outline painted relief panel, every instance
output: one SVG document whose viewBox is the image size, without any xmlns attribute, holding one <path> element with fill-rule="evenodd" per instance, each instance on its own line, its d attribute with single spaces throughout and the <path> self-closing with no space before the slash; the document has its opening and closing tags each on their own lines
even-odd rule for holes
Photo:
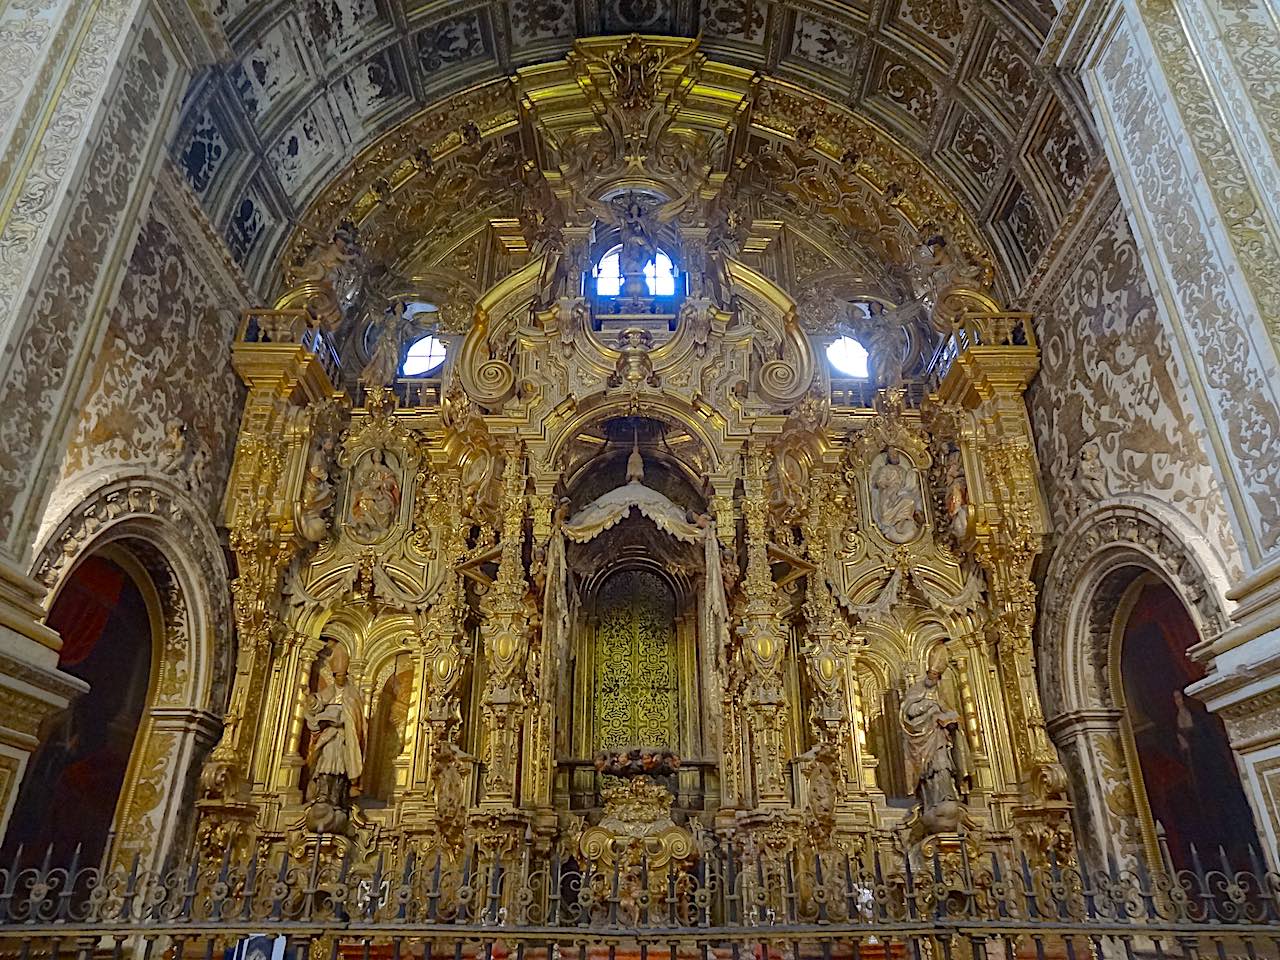
<svg viewBox="0 0 1280 960">
<path fill-rule="evenodd" d="M 169 213 L 154 202 L 142 221 L 129 258 L 125 278 L 109 314 L 108 329 L 91 376 L 91 385 L 62 468 L 63 481 L 90 469 L 121 463 L 144 463 L 157 467 L 191 492 L 195 501 L 215 516 L 226 481 L 243 390 L 230 366 L 229 350 L 237 319 L 231 302 L 213 288 L 201 263 L 192 255 L 186 238 L 169 221 Z"/>
<path fill-rule="evenodd" d="M 212 111 L 206 109 L 195 120 L 186 139 L 178 154 L 178 164 L 191 187 L 198 197 L 204 198 L 219 171 L 231 154 L 232 150 Z"/>
<path fill-rule="evenodd" d="M 297 45 L 300 33 L 292 19 L 286 19 L 266 32 L 257 43 L 242 59 L 233 72 L 233 82 L 249 116 L 259 118 L 264 116 L 292 90 L 307 82 L 303 59 Z"/>
<path fill-rule="evenodd" d="M 378 30 L 379 22 L 384 19 L 375 0 L 313 0 L 305 7 L 308 25 L 319 49 L 327 62 L 350 54 Z"/>
<path fill-rule="evenodd" d="M 984 57 L 980 60 L 975 79 L 986 87 L 994 102 L 1003 105 L 1000 115 L 1006 123 L 1016 127 L 1018 120 L 1031 105 L 1036 93 L 1036 79 L 1032 67 L 1009 38 L 998 32 L 993 32 Z"/>
<path fill-rule="evenodd" d="M 859 38 L 851 28 L 840 23 L 800 12 L 796 17 L 795 34 L 792 41 L 792 56 L 808 61 L 820 67 L 837 72 L 847 72 L 856 65 Z"/>
<path fill-rule="evenodd" d="M 392 52 L 384 50 L 339 79 L 332 89 L 333 100 L 351 138 L 362 134 L 372 119 L 392 103 L 404 97 L 405 87 Z"/>
<path fill-rule="evenodd" d="M 1147 494 L 1172 506 L 1234 551 L 1234 542 L 1221 494 L 1202 450 L 1203 442 L 1185 408 L 1171 347 L 1164 334 L 1122 206 L 1117 201 L 1095 238 L 1042 313 L 1038 329 L 1043 367 L 1030 392 L 1029 403 L 1048 502 L 1055 527 L 1061 531 L 1082 508 L 1105 497 L 1127 493 Z"/>
<path fill-rule="evenodd" d="M 61 9 L 60 3 L 5 4 L 0 10 L 0 45 L 6 53 L 0 61 L 0 135 L 6 134 L 14 115 L 20 106 L 22 94 Z"/>
<path fill-rule="evenodd" d="M 600 5 L 604 33 L 648 32 L 655 33 L 672 32 L 674 25 L 674 5 L 650 0 L 605 0 Z"/>
<path fill-rule="evenodd" d="M 314 176 L 338 156 L 339 141 L 332 117 L 325 102 L 320 101 L 302 112 L 287 129 L 269 153 L 271 164 L 282 186 L 291 193 L 300 193 Z"/>
<path fill-rule="evenodd" d="M 891 103 L 923 128 L 927 126 L 932 118 L 938 102 L 938 93 L 932 81 L 920 70 L 904 62 L 887 59 L 882 64 L 882 71 L 876 92 L 878 96 Z"/>
<path fill-rule="evenodd" d="M 703 29 L 708 36 L 720 36 L 755 44 L 763 44 L 767 10 L 767 4 L 761 0 L 704 0 L 701 10 L 701 22 Z"/>
<path fill-rule="evenodd" d="M 262 189 L 256 184 L 251 184 L 232 207 L 224 234 L 227 246 L 238 263 L 244 264 L 249 258 L 263 232 L 276 224 L 277 219 L 268 207 Z"/>
<path fill-rule="evenodd" d="M 436 22 L 420 32 L 417 39 L 420 67 L 423 74 L 430 74 L 486 55 L 487 47 L 480 11 L 471 11 L 464 14 Z"/>
<path fill-rule="evenodd" d="M 575 30 L 575 25 L 573 4 L 567 0 L 515 0 L 510 6 L 510 13 L 513 45 L 520 46 L 547 40 L 553 40 L 572 35 Z"/>
<path fill-rule="evenodd" d="M 986 196 L 1000 167 L 1004 164 L 1008 145 L 994 133 L 992 127 L 982 121 L 969 109 L 956 104 L 949 113 L 940 142 L 943 146 L 941 152 L 947 159 L 972 197 Z"/>
<path fill-rule="evenodd" d="M 965 12 L 958 0 L 901 0 L 897 9 L 897 18 L 906 26 L 932 41 L 950 54 L 956 51 L 964 27 Z"/>
</svg>

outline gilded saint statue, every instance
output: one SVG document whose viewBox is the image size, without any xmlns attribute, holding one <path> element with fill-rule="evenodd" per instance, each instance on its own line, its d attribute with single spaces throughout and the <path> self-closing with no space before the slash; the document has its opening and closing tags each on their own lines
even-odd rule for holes
<svg viewBox="0 0 1280 960">
<path fill-rule="evenodd" d="M 964 472 L 962 454 L 958 446 L 951 444 L 948 449 L 944 463 L 943 474 L 944 503 L 949 523 L 949 530 L 957 540 L 963 540 L 968 533 L 970 512 L 967 480 Z"/>
<path fill-rule="evenodd" d="M 388 463 L 386 452 L 376 449 L 369 458 L 357 472 L 351 498 L 350 517 L 353 532 L 362 538 L 371 539 L 384 534 L 398 518 L 401 500 L 400 484 L 395 472 Z"/>
<path fill-rule="evenodd" d="M 885 451 L 871 475 L 871 493 L 873 518 L 884 537 L 894 544 L 905 544 L 914 540 L 922 533 L 923 505 L 918 473 L 909 462 L 903 462 L 900 452 L 892 448 Z"/>
<path fill-rule="evenodd" d="M 310 806 L 307 825 L 320 832 L 341 832 L 347 823 L 352 789 L 359 781 L 364 767 L 366 736 L 364 699 L 359 689 L 348 681 L 349 656 L 341 645 L 334 645 L 327 659 L 333 680 L 309 700 L 304 711 L 304 718 L 311 736 L 307 754 Z"/>
<path fill-rule="evenodd" d="M 964 814 L 964 807 L 971 785 L 971 769 L 968 746 L 962 726 L 960 714 L 942 700 L 940 682 L 947 663 L 945 648 L 939 647 L 931 659 L 924 676 L 908 689 L 901 703 L 900 718 L 903 732 L 908 784 L 912 785 L 919 801 L 922 822 L 929 833 L 956 833 Z"/>
</svg>

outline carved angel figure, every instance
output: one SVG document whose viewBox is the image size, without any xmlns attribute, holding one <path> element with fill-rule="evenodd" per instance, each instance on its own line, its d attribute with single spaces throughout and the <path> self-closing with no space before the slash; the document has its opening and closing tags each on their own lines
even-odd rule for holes
<svg viewBox="0 0 1280 960">
<path fill-rule="evenodd" d="M 629 192 L 604 203 L 588 198 L 585 203 L 599 219 L 618 228 L 621 247 L 619 254 L 619 268 L 623 278 L 622 297 L 644 297 L 649 294 L 644 275 L 645 268 L 657 255 L 656 227 L 672 221 L 685 208 L 692 194 L 662 204 L 652 209 L 648 208 L 636 193 Z"/>
<path fill-rule="evenodd" d="M 299 513 L 299 531 L 308 542 L 317 543 L 324 539 L 328 529 L 327 513 L 333 503 L 333 490 L 329 475 L 329 464 L 333 448 L 333 438 L 326 436 L 312 447 L 308 461 L 307 472 L 304 482 L 302 500 Z"/>
<path fill-rule="evenodd" d="M 923 518 L 923 506 L 917 471 L 910 465 L 902 462 L 900 453 L 892 448 L 883 453 L 883 459 L 874 470 L 871 477 L 871 494 L 873 518 L 886 539 L 893 543 L 904 544 L 916 539 L 921 534 Z"/>
<path fill-rule="evenodd" d="M 869 315 L 865 323 L 865 340 L 871 360 L 877 387 L 893 387 L 899 385 L 904 377 L 908 339 L 906 325 L 914 321 L 922 307 L 919 300 L 910 300 L 888 311 L 881 302 L 871 301 L 868 306 Z"/>
<path fill-rule="evenodd" d="M 1102 462 L 1097 446 L 1091 443 L 1081 449 L 1078 462 L 1075 469 L 1075 480 L 1086 506 L 1089 501 L 1096 502 L 1107 498 L 1110 493 L 1106 469 Z"/>
<path fill-rule="evenodd" d="M 960 448 L 952 444 L 946 455 L 943 478 L 945 507 L 951 532 L 957 539 L 963 539 L 968 530 L 969 506 L 968 486 L 964 471 Z"/>
<path fill-rule="evenodd" d="M 641 384 L 657 385 L 659 380 L 653 369 L 653 362 L 649 355 L 653 345 L 653 336 L 648 331 L 638 327 L 629 327 L 619 333 L 616 349 L 620 354 L 615 367 L 615 371 L 609 379 L 610 386 L 627 386 L 633 393 L 639 390 Z"/>
<path fill-rule="evenodd" d="M 384 311 L 383 316 L 373 322 L 377 331 L 375 343 L 369 359 L 359 375 L 366 387 L 388 385 L 396 379 L 403 364 L 405 343 L 424 334 L 434 332 L 437 328 L 438 313 L 434 310 L 424 310 L 421 305 L 411 305 L 399 300 Z"/>
<path fill-rule="evenodd" d="M 568 266 L 565 261 L 566 243 L 563 233 L 564 220 L 557 198 L 535 170 L 525 173 L 526 198 L 522 206 L 520 217 L 521 228 L 532 258 L 543 258 L 543 266 L 539 282 L 542 303 L 549 303 L 560 297 L 568 275 Z"/>
<path fill-rule="evenodd" d="M 351 500 L 350 517 L 353 530 L 357 535 L 367 538 L 376 537 L 386 532 L 398 516 L 401 499 L 401 492 L 398 478 L 387 462 L 385 451 L 376 450 L 357 473 Z"/>
<path fill-rule="evenodd" d="M 936 234 L 928 237 L 916 250 L 912 272 L 918 295 L 930 308 L 935 305 L 946 287 L 957 284 L 983 289 L 988 283 L 983 266 L 972 263 L 956 245 L 948 245 L 944 237 Z"/>
<path fill-rule="evenodd" d="M 336 334 L 363 296 L 366 266 L 356 227 L 346 220 L 335 231 L 330 242 L 314 249 L 290 273 L 289 282 L 294 285 L 312 284 L 318 287 L 306 304 L 326 333 Z"/>
</svg>

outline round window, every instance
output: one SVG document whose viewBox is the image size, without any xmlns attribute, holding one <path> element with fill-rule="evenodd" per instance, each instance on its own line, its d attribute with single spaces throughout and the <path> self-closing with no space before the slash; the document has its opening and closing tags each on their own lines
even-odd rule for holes
<svg viewBox="0 0 1280 960">
<path fill-rule="evenodd" d="M 868 378 L 868 352 L 856 339 L 847 336 L 836 339 L 827 348 L 827 358 L 833 369 L 841 376 L 858 379 Z"/>
<path fill-rule="evenodd" d="M 423 376 L 435 372 L 443 363 L 446 357 L 446 346 L 441 340 L 433 335 L 427 335 L 411 343 L 402 367 L 402 375 L 407 376 Z"/>
</svg>

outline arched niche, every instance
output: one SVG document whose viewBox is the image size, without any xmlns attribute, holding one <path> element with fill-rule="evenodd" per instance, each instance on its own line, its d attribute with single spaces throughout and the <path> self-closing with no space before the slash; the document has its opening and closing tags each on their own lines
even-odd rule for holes
<svg viewBox="0 0 1280 960">
<path fill-rule="evenodd" d="M 1048 729 L 1067 771 L 1080 854 L 1091 868 L 1105 869 L 1110 857 L 1126 863 L 1141 857 L 1154 866 L 1163 860 L 1126 696 L 1126 674 L 1167 670 L 1177 658 L 1189 677 L 1204 669 L 1196 659 L 1228 622 L 1221 604 L 1224 565 L 1203 543 L 1203 537 L 1170 512 L 1138 499 L 1105 505 L 1077 519 L 1061 541 L 1046 572 L 1039 635 L 1039 678 Z M 1176 624 L 1177 651 L 1166 644 L 1158 665 L 1130 661 L 1126 672 L 1125 633 L 1131 615 L 1142 600 L 1143 590 L 1159 588 Z M 1172 707 L 1172 684 L 1165 683 L 1159 696 L 1169 698 L 1164 709 Z M 1177 730 L 1165 731 L 1176 747 Z"/>
<path fill-rule="evenodd" d="M 143 866 L 159 866 L 170 853 L 185 846 L 195 825 L 191 798 L 203 759 L 221 732 L 221 718 L 226 708 L 235 653 L 225 561 L 214 528 L 186 494 L 165 479 L 115 470 L 87 475 L 70 482 L 59 501 L 72 505 L 49 529 L 33 563 L 33 576 L 47 588 L 46 606 L 52 613 L 84 564 L 108 562 L 123 570 L 147 605 L 145 695 L 120 795 L 111 823 L 112 839 L 105 855 L 119 862 L 137 854 Z"/>
<path fill-rule="evenodd" d="M 669 424 L 651 417 L 620 417 L 584 425 L 579 446 L 591 452 L 577 455 L 573 445 L 565 455 L 577 468 L 563 472 L 569 482 L 555 493 L 562 505 L 549 558 L 547 576 L 552 584 L 564 577 L 563 599 L 543 623 L 556 623 L 555 679 L 550 697 L 555 701 L 554 739 L 557 767 L 556 793 L 571 809 L 588 810 L 598 807 L 603 784 L 591 760 L 601 752 L 626 752 L 632 748 L 674 751 L 686 761 L 670 784 L 678 809 L 705 810 L 715 797 L 718 744 L 708 730 L 708 713 L 718 708 L 706 700 L 706 672 L 709 655 L 705 599 L 706 530 L 690 519 L 708 513 L 709 493 L 666 442 Z M 692 436 L 681 430 L 679 438 L 692 442 Z M 718 562 L 712 576 L 721 576 Z"/>
<path fill-rule="evenodd" d="M 317 608 L 295 626 L 307 639 L 293 647 L 281 667 L 281 677 L 291 677 L 297 695 L 279 700 L 281 729 L 287 729 L 279 760 L 274 762 L 278 787 L 299 803 L 310 796 L 310 759 L 312 735 L 305 718 L 309 703 L 334 681 L 328 662 L 339 645 L 349 660 L 349 682 L 360 695 L 364 716 L 363 771 L 355 786 L 354 799 L 361 808 L 375 813 L 387 807 L 406 786 L 416 747 L 423 660 L 418 647 L 408 641 L 416 635 L 413 618 L 401 613 L 380 614 L 364 603 L 352 602 L 331 609 Z"/>
</svg>

